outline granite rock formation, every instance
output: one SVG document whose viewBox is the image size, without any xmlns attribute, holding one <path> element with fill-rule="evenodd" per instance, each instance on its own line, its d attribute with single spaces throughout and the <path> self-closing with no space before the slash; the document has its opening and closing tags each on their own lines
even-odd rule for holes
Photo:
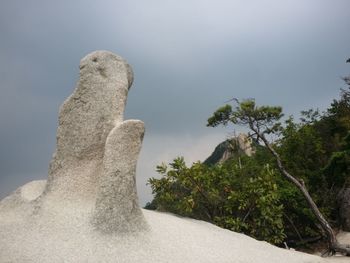
<svg viewBox="0 0 350 263">
<path fill-rule="evenodd" d="M 231 158 L 235 156 L 239 156 L 244 155 L 251 156 L 253 155 L 255 151 L 253 143 L 251 138 L 249 138 L 246 134 L 240 133 L 238 136 L 228 139 L 224 141 L 218 145 L 216 147 L 212 154 L 204 161 L 204 163 L 210 165 L 220 163 L 222 163 Z"/>
<path fill-rule="evenodd" d="M 350 188 L 343 188 L 338 195 L 339 213 L 341 225 L 342 225 L 342 229 L 345 231 L 349 231 L 350 233 Z"/>
<path fill-rule="evenodd" d="M 102 51 L 96 51 L 83 58 L 80 64 L 80 78 L 76 88 L 71 96 L 61 106 L 59 114 L 59 124 L 57 132 L 57 149 L 50 164 L 48 181 L 42 199 L 48 198 L 73 206 L 83 202 L 91 206 L 94 212 L 92 220 L 96 228 L 106 232 L 117 231 L 139 231 L 147 228 L 144 218 L 138 204 L 135 181 L 136 165 L 141 146 L 144 133 L 144 125 L 142 121 L 130 120 L 124 121 L 123 117 L 128 91 L 133 81 L 133 72 L 127 62 L 120 57 L 110 52 Z"/>
</svg>

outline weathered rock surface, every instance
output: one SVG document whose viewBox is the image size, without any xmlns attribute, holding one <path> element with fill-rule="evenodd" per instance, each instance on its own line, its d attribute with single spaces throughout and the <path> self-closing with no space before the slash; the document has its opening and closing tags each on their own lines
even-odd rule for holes
<svg viewBox="0 0 350 263">
<path fill-rule="evenodd" d="M 83 58 L 80 63 L 80 78 L 76 88 L 73 93 L 63 104 L 60 108 L 59 117 L 59 124 L 57 132 L 57 148 L 53 158 L 50 164 L 48 183 L 46 189 L 46 194 L 52 193 L 60 196 L 68 195 L 75 202 L 80 199 L 85 200 L 95 200 L 98 182 L 101 178 L 103 171 L 102 165 L 107 137 L 113 128 L 123 121 L 123 115 L 127 97 L 128 91 L 132 83 L 133 75 L 130 66 L 120 57 L 109 52 L 102 51 L 98 51 L 90 54 Z"/>
<path fill-rule="evenodd" d="M 206 164 L 210 164 L 208 165 L 215 164 L 224 162 L 227 160 L 235 156 L 245 155 L 250 156 L 254 155 L 255 150 L 253 146 L 252 139 L 247 136 L 246 134 L 240 133 L 238 136 L 234 137 L 223 142 L 218 145 L 217 146 L 214 151 L 204 162 Z"/>
<path fill-rule="evenodd" d="M 339 210 L 339 214 L 341 222 L 342 228 L 345 231 L 350 231 L 350 188 L 345 188 L 340 192 L 338 196 Z"/>
<path fill-rule="evenodd" d="M 114 128 L 108 136 L 105 146 L 105 151 L 103 165 L 103 177 L 101 177 L 100 185 L 97 196 L 94 218 L 94 224 L 96 228 L 108 233 L 115 232 L 119 233 L 141 231 L 148 228 L 143 218 L 142 212 L 139 208 L 137 195 L 135 185 L 135 176 L 137 157 L 140 151 L 144 132 L 144 126 L 143 122 L 135 120 L 129 120 L 121 123 Z"/>
<path fill-rule="evenodd" d="M 144 134 L 144 127 L 143 122 L 134 120 L 123 121 L 123 116 L 128 92 L 133 80 L 133 74 L 131 68 L 124 59 L 110 52 L 104 51 L 96 51 L 83 58 L 80 64 L 80 78 L 76 88 L 73 93 L 62 105 L 59 112 L 59 123 L 57 133 L 57 147 L 50 164 L 47 183 L 39 182 L 34 182 L 21 188 L 20 192 L 2 202 L 2 206 L 25 211 L 27 216 L 53 214 L 60 213 L 60 210 L 78 210 L 83 206 L 89 213 L 88 217 L 96 229 L 106 232 L 120 232 L 143 231 L 147 230 L 147 225 L 138 204 L 135 181 L 136 165 Z"/>
<path fill-rule="evenodd" d="M 173 262 L 221 262 L 252 262 L 273 263 L 288 262 L 292 263 L 311 262 L 325 262 L 319 257 L 278 248 L 243 235 L 219 228 L 208 223 L 139 209 L 135 184 L 135 169 L 144 133 L 144 124 L 137 120 L 123 120 L 123 113 L 127 94 L 133 79 L 131 69 L 123 59 L 107 51 L 97 51 L 83 58 L 80 65 L 80 79 L 74 92 L 64 103 L 60 109 L 57 136 L 57 149 L 50 164 L 48 181 L 34 181 L 21 187 L 0 202 L 0 262 L 38 263 L 43 262 L 114 262 L 150 262 L 154 263 Z"/>
</svg>

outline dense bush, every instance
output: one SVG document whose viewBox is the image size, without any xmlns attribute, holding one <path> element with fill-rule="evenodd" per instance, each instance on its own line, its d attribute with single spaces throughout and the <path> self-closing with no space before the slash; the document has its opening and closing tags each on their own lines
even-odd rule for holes
<svg viewBox="0 0 350 263">
<path fill-rule="evenodd" d="M 339 218 L 337 200 L 337 195 L 342 188 L 349 186 L 350 174 L 349 147 L 347 143 L 348 134 L 350 130 L 350 89 L 341 91 L 340 99 L 334 100 L 329 108 L 322 114 L 314 110 L 310 110 L 302 112 L 301 122 L 297 123 L 291 118 L 287 119 L 285 127 L 282 130 L 281 138 L 276 144 L 277 151 L 280 153 L 283 163 L 288 171 L 303 180 L 314 200 L 322 212 L 328 219 L 334 227 L 339 227 Z M 310 212 L 306 203 L 299 192 L 292 188 L 288 183 L 278 179 L 278 184 L 281 191 L 281 202 L 284 204 L 285 214 L 289 216 L 291 220 L 285 220 L 285 224 L 287 236 L 291 239 L 299 238 L 302 241 L 296 230 L 297 229 L 306 238 L 322 234 L 313 216 Z"/>
<path fill-rule="evenodd" d="M 283 208 L 280 202 L 280 198 L 275 179 L 275 171 L 267 165 L 262 169 L 252 164 L 248 157 L 240 160 L 231 160 L 222 164 L 208 166 L 199 162 L 195 163 L 190 167 L 186 166 L 183 158 L 177 158 L 168 166 L 164 164 L 157 167 L 157 171 L 163 176 L 159 179 L 151 178 L 149 182 L 155 195 L 153 203 L 159 210 L 168 211 L 181 215 L 208 221 L 228 229 L 248 234 L 258 239 L 265 240 L 275 244 L 281 243 L 284 238 L 282 214 Z"/>
</svg>

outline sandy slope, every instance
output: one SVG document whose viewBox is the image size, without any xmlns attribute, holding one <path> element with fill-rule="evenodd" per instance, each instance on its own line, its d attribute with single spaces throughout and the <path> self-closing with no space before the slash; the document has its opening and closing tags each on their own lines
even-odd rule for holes
<svg viewBox="0 0 350 263">
<path fill-rule="evenodd" d="M 258 241 L 245 235 L 222 229 L 206 222 L 190 219 L 182 218 L 169 214 L 142 210 L 149 225 L 149 231 L 130 235 L 101 234 L 91 226 L 91 217 L 93 204 L 85 203 L 74 206 L 52 200 L 45 200 L 41 207 L 40 211 L 35 211 L 33 204 L 30 200 L 36 197 L 44 185 L 44 181 L 35 181 L 17 190 L 14 194 L 0 202 L 0 262 L 38 262 L 138 262 L 142 263 L 187 262 L 214 262 L 223 263 L 227 262 L 246 263 L 250 262 L 275 263 L 287 262 L 292 263 L 313 263 L 330 261 L 319 257 L 275 247 L 265 242 Z"/>
</svg>

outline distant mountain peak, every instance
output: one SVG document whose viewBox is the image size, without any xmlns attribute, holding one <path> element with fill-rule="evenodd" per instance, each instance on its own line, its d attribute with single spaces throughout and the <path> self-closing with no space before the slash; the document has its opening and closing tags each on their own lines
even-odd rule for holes
<svg viewBox="0 0 350 263">
<path fill-rule="evenodd" d="M 224 141 L 218 145 L 216 147 L 214 151 L 204 162 L 206 164 L 210 165 L 214 164 L 221 163 L 237 155 L 241 156 L 242 155 L 252 156 L 255 152 L 253 145 L 252 139 L 247 135 L 243 133 L 240 133 L 239 135 L 231 138 Z"/>
</svg>

